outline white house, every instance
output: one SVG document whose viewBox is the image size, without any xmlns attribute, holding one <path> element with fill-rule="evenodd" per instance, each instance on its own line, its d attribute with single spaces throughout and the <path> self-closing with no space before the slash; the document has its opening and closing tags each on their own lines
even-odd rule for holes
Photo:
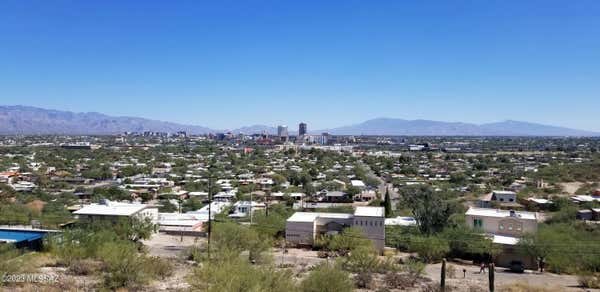
<svg viewBox="0 0 600 292">
<path fill-rule="evenodd" d="M 253 213 L 257 210 L 261 210 L 265 209 L 266 205 L 264 203 L 260 203 L 255 201 L 239 201 L 234 204 L 234 213 L 229 215 L 229 217 L 236 218 L 241 218 L 246 217 Z"/>
<path fill-rule="evenodd" d="M 371 240 L 378 251 L 382 252 L 385 244 L 385 220 L 383 207 L 377 207 L 361 206 L 356 208 L 354 214 L 336 213 L 298 212 L 294 213 L 286 222 L 286 241 L 293 244 L 302 245 L 313 245 L 317 236 L 327 234 L 336 234 L 340 232 L 345 228 L 354 226 L 362 230 L 365 237 Z"/>
<path fill-rule="evenodd" d="M 116 221 L 120 218 L 131 218 L 135 217 L 140 218 L 151 218 L 153 223 L 158 223 L 158 208 L 154 206 L 136 203 L 130 203 L 114 202 L 107 200 L 103 200 L 98 204 L 93 204 L 87 205 L 73 213 L 81 220 L 85 221 L 106 220 Z"/>
<path fill-rule="evenodd" d="M 538 219 L 537 213 L 533 212 L 494 209 L 486 208 L 477 208 L 471 207 L 465 214 L 466 224 L 470 227 L 485 234 L 495 243 L 501 245 L 503 249 L 501 254 L 496 257 L 496 265 L 503 267 L 509 267 L 512 261 L 521 261 L 526 268 L 536 268 L 535 260 L 530 257 L 522 255 L 516 250 L 515 246 L 518 242 L 520 237 L 528 233 L 537 233 Z"/>
<path fill-rule="evenodd" d="M 160 232 L 168 233 L 183 234 L 196 234 L 203 231 L 202 226 L 205 221 L 191 214 L 173 213 L 159 213 L 158 222 Z"/>
<path fill-rule="evenodd" d="M 365 183 L 361 180 L 351 180 L 351 186 L 354 187 L 355 187 L 361 190 L 364 190 L 366 187 Z"/>
</svg>

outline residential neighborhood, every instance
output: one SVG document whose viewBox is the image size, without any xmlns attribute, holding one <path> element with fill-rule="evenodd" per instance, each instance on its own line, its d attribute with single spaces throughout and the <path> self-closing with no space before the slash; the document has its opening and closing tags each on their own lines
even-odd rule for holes
<svg viewBox="0 0 600 292">
<path fill-rule="evenodd" d="M 476 271 L 470 280 L 468 273 L 450 276 L 446 279 L 461 289 L 487 286 L 487 280 L 479 277 L 480 266 L 495 270 L 504 285 L 511 285 L 510 278 L 502 275 L 520 274 L 534 282 L 550 274 L 569 280 L 547 282 L 551 290 L 579 284 L 571 276 L 582 275 L 582 269 L 591 272 L 598 266 L 593 254 L 599 251 L 597 232 L 600 209 L 600 171 L 596 149 L 600 149 L 600 140 L 534 138 L 519 140 L 528 142 L 528 151 L 522 151 L 501 138 L 476 139 L 387 137 L 385 147 L 371 137 L 329 136 L 328 144 L 320 146 L 292 136 L 265 142 L 265 135 L 186 136 L 165 134 L 158 136 L 127 133 L 116 136 L 82 136 L 75 139 L 93 147 L 63 147 L 76 138 L 33 136 L 3 139 L 0 149 L 1 182 L 0 242 L 14 243 L 20 252 L 36 254 L 51 249 L 56 260 L 63 261 L 60 251 L 68 238 L 110 230 L 150 252 L 140 256 L 139 261 L 158 261 L 183 275 L 196 271 L 182 259 L 197 261 L 205 255 L 222 252 L 229 236 L 241 249 L 250 251 L 252 264 L 270 257 L 299 272 L 301 267 L 331 259 L 338 261 L 352 274 L 362 275 L 352 268 L 354 257 L 365 252 L 382 266 L 371 271 L 367 287 L 386 286 L 410 290 L 428 285 L 427 278 L 434 283 L 441 281 L 428 273 L 443 260 L 455 269 Z M 408 286 L 389 286 L 390 271 L 406 266 L 407 262 L 426 267 Z M 171 283 L 163 289 L 188 289 L 199 283 L 185 280 Z M 62 274 L 56 270 L 63 277 L 93 281 L 103 280 L 92 275 Z M 412 145 L 418 141 L 428 145 L 416 151 Z M 164 271 L 166 280 L 177 276 Z M 414 277 L 399 271 L 398 277 Z M 446 145 L 453 145 L 453 151 L 445 150 Z"/>
<path fill-rule="evenodd" d="M 0 0 L 0 292 L 351 292 L 577 292 L 600 291 L 600 113 L 600 0 L 436 1 L 287 0 L 168 1 Z"/>
</svg>

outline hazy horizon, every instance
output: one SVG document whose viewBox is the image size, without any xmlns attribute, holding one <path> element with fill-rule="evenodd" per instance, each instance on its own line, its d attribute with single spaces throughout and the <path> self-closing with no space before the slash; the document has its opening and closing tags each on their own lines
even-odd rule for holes
<svg viewBox="0 0 600 292">
<path fill-rule="evenodd" d="M 595 1 L 457 2 L 421 2 L 307 1 L 298 2 L 256 1 L 208 3 L 183 1 L 166 3 L 106 1 L 100 2 L 45 1 L 21 2 L 0 2 L 0 65 L 0 92 L 3 105 L 22 105 L 77 112 L 97 112 L 117 116 L 130 116 L 224 129 L 260 124 L 269 125 L 286 124 L 293 130 L 301 120 L 308 122 L 311 130 L 351 125 L 379 117 L 473 123 L 478 124 L 507 120 L 516 120 L 600 132 L 600 118 L 595 111 L 600 105 L 600 37 L 600 3 Z"/>
</svg>

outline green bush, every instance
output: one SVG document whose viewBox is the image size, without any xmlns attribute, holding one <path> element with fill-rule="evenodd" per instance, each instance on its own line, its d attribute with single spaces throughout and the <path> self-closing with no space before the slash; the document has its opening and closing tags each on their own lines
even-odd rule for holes
<svg viewBox="0 0 600 292">
<path fill-rule="evenodd" d="M 14 273 L 18 270 L 18 267 L 11 263 L 11 260 L 17 257 L 19 254 L 18 250 L 15 249 L 13 245 L 7 244 L 0 244 L 0 280 L 1 280 L 4 275 Z M 0 287 L 3 285 L 3 281 L 0 281 Z"/>
<path fill-rule="evenodd" d="M 352 291 L 354 285 L 350 278 L 348 273 L 334 266 L 325 263 L 315 267 L 301 283 L 300 287 L 302 292 L 329 292 L 348 291 Z"/>
<path fill-rule="evenodd" d="M 201 263 L 200 267 L 194 269 L 188 278 L 188 282 L 194 291 L 206 291 L 210 292 L 233 291 L 296 291 L 291 273 L 287 270 L 276 270 L 270 266 L 264 267 L 251 265 L 248 261 L 238 257 L 232 257 L 225 260 L 212 260 Z"/>
<path fill-rule="evenodd" d="M 106 267 L 103 279 L 104 288 L 115 289 L 123 287 L 128 288 L 137 288 L 147 283 L 150 279 L 150 275 L 146 273 L 146 263 L 143 257 L 138 254 L 137 249 L 134 244 L 123 242 L 105 243 L 99 251 L 99 254 L 106 264 Z"/>
<path fill-rule="evenodd" d="M 411 252 L 415 252 L 426 262 L 436 262 L 441 260 L 450 250 L 450 248 L 447 241 L 442 238 L 434 236 L 414 236 L 410 238 L 409 249 Z"/>
</svg>

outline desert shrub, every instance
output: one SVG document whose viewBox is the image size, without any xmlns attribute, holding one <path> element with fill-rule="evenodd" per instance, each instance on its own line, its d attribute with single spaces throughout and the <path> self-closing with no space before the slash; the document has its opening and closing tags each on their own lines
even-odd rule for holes
<svg viewBox="0 0 600 292">
<path fill-rule="evenodd" d="M 369 272 L 367 273 L 379 272 L 381 268 L 381 263 L 379 259 L 373 250 L 368 248 L 358 248 L 353 251 L 346 257 L 340 259 L 342 266 L 345 270 L 356 273 L 362 273 Z"/>
<path fill-rule="evenodd" d="M 86 259 L 81 259 L 83 260 L 78 260 L 72 261 L 68 267 L 67 271 L 71 274 L 76 275 L 91 275 L 102 269 L 102 263 L 97 261 Z"/>
<path fill-rule="evenodd" d="M 438 283 L 431 283 L 422 287 L 420 291 L 425 292 L 448 292 L 453 291 L 453 288 L 450 286 L 446 285 L 443 291 Z"/>
<path fill-rule="evenodd" d="M 510 285 L 501 286 L 498 290 L 498 291 L 503 292 L 546 292 L 557 291 L 557 289 L 551 289 L 543 287 L 535 286 L 531 285 L 527 283 L 514 283 Z"/>
<path fill-rule="evenodd" d="M 327 292 L 348 291 L 352 291 L 354 285 L 349 277 L 348 273 L 334 266 L 327 264 L 322 264 L 315 267 L 301 283 L 300 286 L 302 292 Z"/>
<path fill-rule="evenodd" d="M 321 250 L 320 249 L 317 253 L 317 256 L 320 258 L 325 258 L 329 257 L 329 252 Z"/>
<path fill-rule="evenodd" d="M 162 259 L 158 257 L 147 257 L 144 261 L 145 272 L 154 278 L 163 279 L 170 277 L 173 273 L 173 267 L 172 263 L 166 260 Z"/>
<path fill-rule="evenodd" d="M 108 243 L 103 245 L 99 252 L 99 254 L 106 264 L 105 272 L 103 277 L 104 283 L 104 287 L 111 289 L 115 289 L 123 287 L 128 288 L 134 288 L 139 287 L 149 281 L 149 275 L 145 271 L 145 262 L 143 257 L 139 255 L 135 246 L 136 245 L 126 242 L 116 242 L 114 243 Z"/>
<path fill-rule="evenodd" d="M 394 289 L 408 289 L 414 287 L 418 279 L 418 276 L 414 274 L 406 273 L 391 272 L 386 274 L 384 278 L 384 282 L 385 282 L 387 287 Z"/>
<path fill-rule="evenodd" d="M 189 247 L 182 251 L 180 257 L 185 260 L 200 262 L 206 253 L 205 248 L 195 245 Z"/>
<path fill-rule="evenodd" d="M 361 288 L 362 289 L 367 288 L 371 288 L 371 287 L 373 280 L 373 276 L 371 273 L 367 272 L 361 272 L 355 276 L 354 281 L 357 288 Z"/>
<path fill-rule="evenodd" d="M 578 281 L 581 287 L 585 288 L 594 289 L 600 289 L 600 274 L 589 274 L 587 275 L 583 275 L 578 277 Z"/>
<path fill-rule="evenodd" d="M 409 273 L 414 275 L 419 276 L 423 275 L 426 266 L 425 263 L 412 259 L 408 259 L 410 260 L 406 261 L 403 267 L 403 270 Z"/>
<path fill-rule="evenodd" d="M 224 260 L 214 260 L 203 262 L 199 267 L 194 269 L 188 279 L 188 281 L 193 291 L 206 291 L 210 292 L 231 291 L 288 291 L 292 292 L 296 290 L 291 273 L 287 270 L 277 270 L 269 266 L 259 266 L 250 264 L 248 261 L 239 257 L 231 257 Z"/>
<path fill-rule="evenodd" d="M 456 278 L 456 276 L 457 270 L 455 266 L 451 265 L 447 265 L 446 270 L 446 274 L 447 278 Z"/>
<path fill-rule="evenodd" d="M 13 245 L 7 244 L 0 244 L 0 278 L 7 274 L 13 273 L 17 271 L 17 267 L 10 261 L 19 255 L 19 251 L 15 249 Z M 0 279 L 0 286 L 2 286 L 4 282 Z"/>
</svg>

